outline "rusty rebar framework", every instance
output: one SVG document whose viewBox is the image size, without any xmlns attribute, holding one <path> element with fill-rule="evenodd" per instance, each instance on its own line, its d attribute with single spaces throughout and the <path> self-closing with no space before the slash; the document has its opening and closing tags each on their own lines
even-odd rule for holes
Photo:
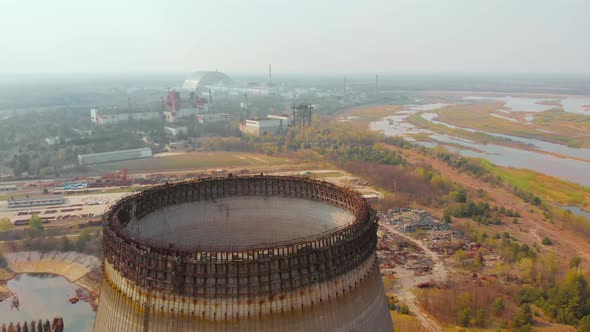
<svg viewBox="0 0 590 332">
<path fill-rule="evenodd" d="M 230 298 L 282 294 L 328 280 L 353 270 L 375 253 L 377 225 L 375 213 L 359 195 L 351 191 L 326 182 L 296 177 L 264 176 L 212 178 L 159 186 L 125 198 L 112 207 L 103 217 L 105 259 L 127 279 L 147 290 L 157 290 L 180 295 L 208 298 L 221 297 Z M 350 224 L 311 236 L 284 241 L 244 246 L 207 247 L 201 246 L 178 246 L 172 243 L 136 239 L 125 229 L 129 222 L 139 219 L 157 210 L 170 205 L 229 197 L 234 196 L 277 196 L 318 201 L 350 211 L 356 219 Z"/>
<path fill-rule="evenodd" d="M 295 126 L 310 126 L 312 122 L 312 114 L 313 106 L 310 104 L 292 104 L 291 109 L 292 110 L 293 124 Z"/>
</svg>

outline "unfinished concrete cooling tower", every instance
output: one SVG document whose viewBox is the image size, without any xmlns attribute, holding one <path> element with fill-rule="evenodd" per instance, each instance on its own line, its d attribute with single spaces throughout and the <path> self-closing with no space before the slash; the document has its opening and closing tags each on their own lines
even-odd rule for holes
<svg viewBox="0 0 590 332">
<path fill-rule="evenodd" d="M 255 176 L 204 179 L 156 187 L 125 198 L 112 207 L 104 216 L 104 277 L 94 329 L 98 332 L 134 331 L 392 331 L 393 327 L 376 262 L 377 220 L 374 213 L 363 199 L 356 193 L 329 183 L 296 177 Z"/>
</svg>

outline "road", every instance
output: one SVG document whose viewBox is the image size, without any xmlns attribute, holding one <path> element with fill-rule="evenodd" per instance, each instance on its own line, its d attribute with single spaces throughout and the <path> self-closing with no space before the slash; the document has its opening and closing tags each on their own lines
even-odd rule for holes
<svg viewBox="0 0 590 332">
<path fill-rule="evenodd" d="M 411 311 L 427 330 L 437 332 L 444 331 L 438 322 L 432 318 L 418 306 L 416 297 L 412 291 L 416 288 L 418 284 L 429 281 L 442 282 L 447 280 L 448 274 L 446 269 L 442 260 L 421 241 L 413 238 L 404 233 L 399 231 L 394 227 L 390 225 L 382 223 L 380 227 L 384 228 L 388 231 L 418 246 L 434 263 L 433 269 L 430 274 L 422 276 L 415 276 L 413 271 L 402 269 L 396 269 L 396 273 L 398 277 L 396 285 L 395 295 L 408 306 Z"/>
</svg>

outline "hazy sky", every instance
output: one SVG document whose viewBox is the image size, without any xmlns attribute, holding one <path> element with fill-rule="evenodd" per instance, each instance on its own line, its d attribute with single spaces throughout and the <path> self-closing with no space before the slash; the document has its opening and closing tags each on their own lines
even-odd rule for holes
<svg viewBox="0 0 590 332">
<path fill-rule="evenodd" d="M 410 0 L 404 1 L 288 0 L 243 0 L 239 1 L 205 0 L 176 1 L 172 0 L 0 0 L 0 73 L 13 72 L 185 72 L 203 69 L 216 69 L 231 72 L 265 72 L 270 62 L 276 72 L 480 72 L 590 73 L 590 0 Z"/>
</svg>

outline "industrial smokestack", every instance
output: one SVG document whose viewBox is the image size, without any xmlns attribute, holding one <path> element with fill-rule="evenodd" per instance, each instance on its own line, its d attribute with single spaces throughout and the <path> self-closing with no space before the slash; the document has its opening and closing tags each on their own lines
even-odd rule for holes
<svg viewBox="0 0 590 332">
<path fill-rule="evenodd" d="M 269 65 L 269 80 L 271 84 L 272 82 L 272 68 L 270 63 Z"/>
</svg>

